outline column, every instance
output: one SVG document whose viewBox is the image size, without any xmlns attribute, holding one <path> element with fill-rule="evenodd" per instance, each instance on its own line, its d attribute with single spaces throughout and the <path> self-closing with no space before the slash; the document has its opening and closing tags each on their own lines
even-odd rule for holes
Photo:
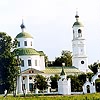
<svg viewBox="0 0 100 100">
<path fill-rule="evenodd" d="M 16 88 L 16 93 L 20 92 L 19 91 L 19 79 L 18 78 L 20 77 L 17 77 L 17 81 Z"/>
<path fill-rule="evenodd" d="M 26 88 L 28 92 L 29 90 L 29 75 L 27 75 L 26 80 Z"/>
<path fill-rule="evenodd" d="M 22 76 L 19 76 L 18 79 L 18 93 L 22 93 Z"/>
</svg>

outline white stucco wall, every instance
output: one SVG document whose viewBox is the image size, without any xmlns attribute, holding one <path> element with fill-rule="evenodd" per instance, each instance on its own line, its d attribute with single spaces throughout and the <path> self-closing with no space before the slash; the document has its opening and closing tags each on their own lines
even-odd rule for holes
<svg viewBox="0 0 100 100">
<path fill-rule="evenodd" d="M 58 82 L 58 94 L 67 95 L 65 94 L 70 95 L 71 93 L 71 82 L 69 78 L 68 80 L 64 78 L 64 79 L 61 78 Z"/>
<path fill-rule="evenodd" d="M 23 71 L 29 68 L 33 68 L 39 70 L 44 70 L 45 68 L 45 66 L 44 57 L 42 57 L 38 55 L 25 55 L 27 56 L 23 55 L 25 56 L 20 56 L 21 60 L 24 60 L 24 67 L 21 67 L 21 71 Z M 31 66 L 28 66 L 28 60 L 31 60 L 31 64 L 32 62 Z M 37 66 L 35 66 L 35 60 L 37 60 Z"/>
<path fill-rule="evenodd" d="M 19 48 L 33 48 L 34 46 L 33 38 L 17 38 L 17 41 L 21 42 L 20 43 L 20 47 L 16 47 Z M 24 46 L 24 41 L 27 41 L 27 46 Z M 32 45 L 31 47 L 31 43 L 32 41 Z"/>
</svg>

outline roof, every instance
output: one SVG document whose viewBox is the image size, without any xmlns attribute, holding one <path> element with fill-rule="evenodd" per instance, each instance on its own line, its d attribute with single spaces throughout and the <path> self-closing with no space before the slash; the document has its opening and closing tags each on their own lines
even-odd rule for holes
<svg viewBox="0 0 100 100">
<path fill-rule="evenodd" d="M 78 26 L 83 27 L 83 24 L 81 22 L 77 21 L 73 24 L 73 28 L 74 26 Z"/>
<path fill-rule="evenodd" d="M 62 67 L 46 67 L 45 70 L 42 71 L 46 74 L 60 74 L 62 69 Z M 64 67 L 64 72 L 67 74 L 73 74 L 71 73 L 76 74 L 84 73 L 82 72 L 76 68 L 72 66 L 70 67 Z"/>
<path fill-rule="evenodd" d="M 39 56 L 44 56 L 45 55 L 43 51 L 36 51 L 41 55 Z"/>
<path fill-rule="evenodd" d="M 14 50 L 15 54 L 18 54 L 19 56 L 26 55 L 40 55 L 35 49 L 29 48 L 19 48 Z"/>
<path fill-rule="evenodd" d="M 23 32 L 19 33 L 16 37 L 17 38 L 33 38 L 29 33 L 25 32 Z"/>
</svg>

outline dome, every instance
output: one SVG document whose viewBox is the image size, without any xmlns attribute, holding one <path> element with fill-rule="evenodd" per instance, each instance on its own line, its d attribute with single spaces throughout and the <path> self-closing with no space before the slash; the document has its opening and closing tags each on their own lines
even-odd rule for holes
<svg viewBox="0 0 100 100">
<path fill-rule="evenodd" d="M 83 27 L 83 24 L 80 22 L 77 21 L 73 24 L 73 28 L 74 26 L 78 26 Z"/>
<path fill-rule="evenodd" d="M 16 37 L 17 38 L 33 38 L 29 33 L 25 32 L 23 32 L 19 33 Z"/>
<path fill-rule="evenodd" d="M 77 11 L 76 13 L 76 17 L 75 15 L 76 21 L 73 25 L 73 27 L 76 26 L 83 27 L 83 25 L 80 21 L 79 23 L 79 16 Z"/>
<path fill-rule="evenodd" d="M 18 48 L 20 49 L 15 49 L 14 52 L 15 54 L 20 56 L 25 55 L 40 55 L 40 53 L 34 49 L 30 48 Z"/>
</svg>

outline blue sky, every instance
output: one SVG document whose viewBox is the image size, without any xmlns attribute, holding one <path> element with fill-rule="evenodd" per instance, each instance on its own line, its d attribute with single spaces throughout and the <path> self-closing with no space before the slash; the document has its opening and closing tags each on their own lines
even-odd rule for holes
<svg viewBox="0 0 100 100">
<path fill-rule="evenodd" d="M 98 60 L 100 60 L 100 10 L 100 0 L 0 0 L 0 31 L 3 31 L 7 33 L 14 38 L 17 34 L 21 32 L 20 26 L 22 18 L 24 19 L 24 21 L 26 28 L 26 32 L 29 32 L 34 38 L 34 48 L 38 50 L 43 50 L 47 55 L 50 61 L 56 59 L 54 58 L 60 56 L 62 50 L 68 50 L 72 51 L 72 26 L 75 21 L 75 18 L 76 8 L 78 8 L 78 12 L 80 17 L 80 20 L 84 25 L 85 32 L 86 36 L 87 48 L 87 52 L 89 64 L 93 63 Z"/>
</svg>

